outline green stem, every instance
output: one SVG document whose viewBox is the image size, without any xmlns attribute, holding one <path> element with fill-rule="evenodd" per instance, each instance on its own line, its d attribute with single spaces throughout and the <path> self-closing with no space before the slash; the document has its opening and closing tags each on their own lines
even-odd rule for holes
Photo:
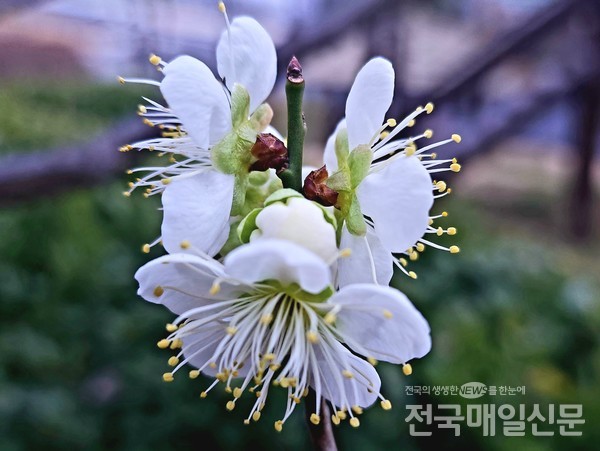
<svg viewBox="0 0 600 451">
<path fill-rule="evenodd" d="M 305 132 L 305 125 L 302 108 L 304 87 L 305 85 L 302 73 L 302 69 L 297 59 L 293 57 L 287 69 L 286 95 L 287 101 L 288 123 L 288 139 L 287 143 L 289 163 L 289 167 L 280 174 L 284 187 L 293 189 L 299 192 L 302 190 L 302 173 L 303 151 Z"/>
</svg>

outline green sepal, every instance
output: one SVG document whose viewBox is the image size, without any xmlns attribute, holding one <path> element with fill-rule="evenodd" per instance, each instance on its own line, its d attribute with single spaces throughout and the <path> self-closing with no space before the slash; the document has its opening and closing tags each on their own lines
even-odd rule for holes
<svg viewBox="0 0 600 451">
<path fill-rule="evenodd" d="M 249 124 L 255 131 L 259 132 L 263 132 L 268 125 L 270 124 L 273 117 L 273 111 L 269 104 L 263 103 L 258 107 L 250 117 Z"/>
<path fill-rule="evenodd" d="M 237 216 L 242 214 L 245 202 L 246 194 L 248 183 L 248 173 L 235 174 L 234 184 L 233 199 L 232 203 L 231 216 Z"/>
<path fill-rule="evenodd" d="M 248 120 L 249 112 L 250 98 L 249 94 L 243 86 L 237 83 L 235 83 L 231 96 L 231 114 L 233 129 L 237 128 L 244 122 Z"/>
<path fill-rule="evenodd" d="M 249 214 L 245 216 L 239 224 L 237 228 L 237 235 L 241 243 L 247 243 L 250 241 L 250 237 L 253 231 L 257 229 L 256 222 L 257 215 L 264 209 L 260 208 L 254 208 Z"/>
<path fill-rule="evenodd" d="M 277 293 L 284 293 L 295 299 L 306 302 L 324 302 L 332 296 L 335 292 L 333 287 L 329 286 L 319 293 L 315 294 L 304 291 L 298 284 L 294 283 L 287 285 L 283 285 L 279 280 L 269 280 L 261 282 L 272 287 Z"/>
<path fill-rule="evenodd" d="M 264 206 L 266 207 L 274 203 L 279 202 L 286 203 L 287 199 L 295 197 L 300 198 L 304 198 L 301 194 L 294 190 L 289 188 L 284 188 L 275 192 L 265 199 Z"/>
<path fill-rule="evenodd" d="M 350 153 L 348 161 L 352 189 L 356 189 L 368 174 L 373 157 L 373 153 L 368 145 L 359 145 Z"/>
<path fill-rule="evenodd" d="M 338 133 L 335 140 L 335 152 L 339 169 L 345 168 L 348 164 L 349 148 L 349 144 L 347 130 L 346 128 L 342 128 Z"/>
<path fill-rule="evenodd" d="M 338 192 L 346 191 L 350 191 L 352 188 L 352 183 L 350 171 L 342 169 L 329 176 L 325 184 L 330 188 Z"/>
<path fill-rule="evenodd" d="M 358 198 L 355 193 L 353 193 L 346 218 L 346 224 L 349 232 L 354 235 L 363 236 L 366 234 L 366 224 L 363 215 L 361 211 L 360 204 Z"/>
</svg>

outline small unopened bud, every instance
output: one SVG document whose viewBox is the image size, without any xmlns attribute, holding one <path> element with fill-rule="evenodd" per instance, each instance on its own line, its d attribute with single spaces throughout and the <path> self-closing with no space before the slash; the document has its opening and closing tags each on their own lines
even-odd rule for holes
<svg viewBox="0 0 600 451">
<path fill-rule="evenodd" d="M 293 56 L 287 68 L 287 78 L 289 82 L 298 84 L 305 82 L 302 74 L 302 68 L 297 58 Z"/>
<path fill-rule="evenodd" d="M 314 201 L 324 206 L 332 206 L 336 205 L 339 193 L 325 185 L 328 178 L 328 173 L 325 166 L 324 166 L 319 169 L 313 171 L 309 173 L 304 182 L 303 191 L 306 198 Z"/>
<path fill-rule="evenodd" d="M 288 156 L 288 151 L 283 142 L 273 135 L 269 133 L 262 133 L 257 136 L 256 141 L 251 150 L 251 154 L 257 159 L 250 167 L 250 171 L 264 171 L 272 167 L 278 173 L 288 168 L 289 163 Z"/>
</svg>

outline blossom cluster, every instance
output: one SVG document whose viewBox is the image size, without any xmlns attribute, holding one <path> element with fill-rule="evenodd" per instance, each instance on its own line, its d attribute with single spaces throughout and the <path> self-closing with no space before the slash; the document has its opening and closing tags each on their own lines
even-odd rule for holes
<svg viewBox="0 0 600 451">
<path fill-rule="evenodd" d="M 379 360 L 403 365 L 404 374 L 411 374 L 410 360 L 423 357 L 432 348 L 428 322 L 402 292 L 389 286 L 395 267 L 414 279 L 417 275 L 405 266 L 428 246 L 458 253 L 456 245 L 446 248 L 425 238 L 430 235 L 455 234 L 457 229 L 434 227 L 434 221 L 447 213 L 430 214 L 435 199 L 450 192 L 444 181 L 432 181 L 432 173 L 461 170 L 455 159 L 439 159 L 432 149 L 451 142 L 461 142 L 458 135 L 433 144 L 417 146 L 433 135 L 430 130 L 406 139 L 398 135 L 414 124 L 419 115 L 432 112 L 433 104 L 420 107 L 403 120 L 384 119 L 393 99 L 395 72 L 389 60 L 374 57 L 359 72 L 348 96 L 345 116 L 325 145 L 323 168 L 306 168 L 303 188 L 299 191 L 284 186 L 280 174 L 288 169 L 286 141 L 270 124 L 274 112 L 265 101 L 276 83 L 276 49 L 268 33 L 251 17 L 238 17 L 229 22 L 223 3 L 219 3 L 227 24 L 216 48 L 217 75 L 195 57 L 180 56 L 167 63 L 154 54 L 149 58 L 163 76 L 161 81 L 119 78 L 121 82 L 147 83 L 159 87 L 166 104 L 148 99 L 138 110 L 146 124 L 161 128 L 162 137 L 125 145 L 121 150 L 153 150 L 169 163 L 128 171 L 139 175 L 125 195 L 142 188 L 145 196 L 160 195 L 162 206 L 161 236 L 142 247 L 146 253 L 159 242 L 168 253 L 147 263 L 136 272 L 140 296 L 151 303 L 162 304 L 178 316 L 166 326 L 168 334 L 157 346 L 175 351 L 167 362 L 172 368 L 162 376 L 168 383 L 187 366 L 192 379 L 202 374 L 213 380 L 201 393 L 202 398 L 221 383 L 232 396 L 226 407 L 233 410 L 239 397 L 251 391 L 256 400 L 245 421 L 258 420 L 272 388 L 287 391 L 285 411 L 274 427 L 279 431 L 308 391 L 314 392 L 316 409 L 309 419 L 317 425 L 321 420 L 323 399 L 332 407 L 331 421 L 336 424 L 347 418 L 352 426 L 359 426 L 358 414 L 378 400 L 386 411 L 392 404 L 384 396 L 375 366 Z"/>
</svg>

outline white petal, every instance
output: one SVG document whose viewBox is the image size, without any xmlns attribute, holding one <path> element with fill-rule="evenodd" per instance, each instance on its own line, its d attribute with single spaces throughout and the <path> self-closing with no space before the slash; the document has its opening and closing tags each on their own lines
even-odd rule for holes
<svg viewBox="0 0 600 451">
<path fill-rule="evenodd" d="M 327 262 L 335 260 L 338 253 L 335 230 L 331 224 L 326 221 L 321 206 L 304 198 L 289 198 L 286 204 L 279 202 L 268 206 L 261 211 L 256 218 L 256 225 L 261 233 L 257 239 L 261 240 L 268 239 L 276 239 L 287 240 L 313 252 Z"/>
<path fill-rule="evenodd" d="M 346 105 L 346 117 L 350 150 L 361 144 L 368 144 L 383 123 L 386 114 L 392 102 L 394 90 L 394 70 L 391 63 L 386 59 L 379 57 L 373 59 L 366 63 L 357 75 L 348 97 Z"/>
<path fill-rule="evenodd" d="M 275 47 L 271 38 L 264 28 L 255 20 L 249 17 L 238 17 L 232 21 L 230 31 L 224 31 L 217 46 L 217 61 L 218 71 L 231 91 L 235 83 L 243 85 L 250 95 L 250 112 L 254 111 L 260 104 L 264 102 L 272 90 L 276 79 L 277 61 Z"/>
<path fill-rule="evenodd" d="M 205 149 L 221 140 L 231 128 L 231 115 L 229 103 L 222 84 L 216 79 L 208 67 L 197 59 L 187 56 L 181 56 L 166 65 L 162 71 L 165 75 L 160 87 L 162 94 L 175 115 L 181 120 L 186 131 L 198 146 Z"/>
<path fill-rule="evenodd" d="M 397 156 L 390 164 L 380 171 L 369 174 L 359 185 L 357 192 L 363 214 L 370 216 L 375 225 L 375 232 L 385 248 L 393 252 L 404 252 L 416 243 L 418 239 L 422 237 L 427 228 L 429 220 L 429 211 L 434 201 L 431 178 L 416 156 L 407 157 Z"/>
<path fill-rule="evenodd" d="M 377 236 L 370 227 L 368 228 L 366 236 L 356 236 L 350 233 L 344 225 L 341 236 L 340 249 L 350 249 L 352 254 L 348 257 L 343 257 L 338 260 L 338 283 L 339 287 L 357 283 L 373 283 L 381 285 L 388 285 L 393 275 L 393 264 L 392 255 L 389 250 L 383 247 Z"/>
<path fill-rule="evenodd" d="M 233 197 L 234 177 L 212 170 L 207 171 L 188 177 L 176 177 L 166 186 L 162 196 L 164 210 L 162 228 L 162 242 L 166 250 L 171 253 L 182 251 L 180 244 L 184 241 L 188 241 L 194 248 L 213 256 L 221 249 L 227 239 L 229 228 L 229 220 Z"/>
<path fill-rule="evenodd" d="M 327 399 L 339 408 L 348 408 L 353 406 L 368 407 L 376 401 L 380 390 L 381 382 L 376 370 L 366 361 L 352 354 L 336 340 L 324 343 L 313 345 L 316 361 L 316 366 L 313 370 L 310 384 L 316 392 Z M 352 378 L 343 377 L 342 371 L 348 371 L 354 374 Z"/>
<path fill-rule="evenodd" d="M 323 158 L 329 175 L 332 175 L 338 169 L 338 165 L 335 150 L 335 142 L 339 131 L 346 127 L 346 120 L 342 119 L 337 125 L 334 132 L 328 139 L 325 146 Z"/>
<path fill-rule="evenodd" d="M 139 284 L 138 295 L 150 302 L 164 305 L 173 312 L 179 315 L 193 308 L 199 307 L 213 301 L 219 297 L 209 295 L 209 291 L 217 275 L 223 271 L 217 262 L 212 263 L 190 254 L 172 254 L 158 258 L 147 263 L 136 272 L 135 277 Z M 230 295 L 231 293 L 223 287 L 219 295 Z"/>
<path fill-rule="evenodd" d="M 337 314 L 336 327 L 346 341 L 347 345 L 357 352 L 361 353 L 361 348 L 370 353 L 367 357 L 373 357 L 379 360 L 395 363 L 404 363 L 414 358 L 419 358 L 428 353 L 431 348 L 430 328 L 426 320 L 403 293 L 393 288 L 363 284 L 356 284 L 344 288 L 329 299 L 328 303 L 342 307 Z"/>
<path fill-rule="evenodd" d="M 265 240 L 250 243 L 237 248 L 226 256 L 224 263 L 227 274 L 247 284 L 269 280 L 274 280 L 284 283 L 296 283 L 306 291 L 314 294 L 319 293 L 329 286 L 331 282 L 329 269 L 326 263 L 314 253 L 288 241 L 273 239 Z"/>
</svg>

